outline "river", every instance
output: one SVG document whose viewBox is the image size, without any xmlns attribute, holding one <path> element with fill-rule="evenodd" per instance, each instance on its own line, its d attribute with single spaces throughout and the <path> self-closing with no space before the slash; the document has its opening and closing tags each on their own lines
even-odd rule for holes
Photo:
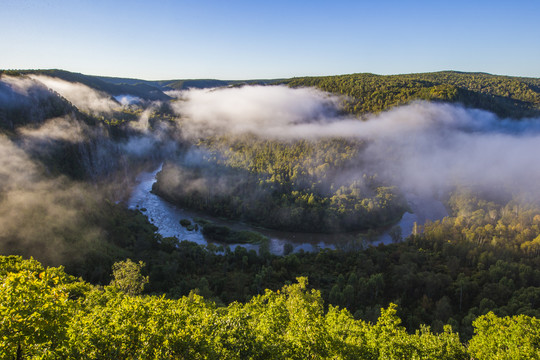
<svg viewBox="0 0 540 360">
<path fill-rule="evenodd" d="M 236 230 L 249 230 L 261 233 L 269 238 L 269 249 L 272 254 L 280 255 L 284 253 L 285 244 L 291 244 L 293 252 L 305 251 L 311 252 L 326 248 L 352 250 L 359 249 L 368 245 L 376 246 L 380 244 L 388 244 L 393 242 L 388 230 L 370 241 L 362 240 L 358 233 L 323 234 L 317 233 L 296 233 L 257 228 L 238 221 L 230 221 L 212 217 L 204 214 L 180 208 L 168 202 L 151 192 L 152 186 L 156 180 L 156 174 L 161 170 L 160 166 L 152 172 L 142 172 L 137 176 L 136 184 L 128 201 L 128 208 L 133 209 L 138 209 L 146 215 L 152 224 L 158 228 L 158 233 L 164 237 L 175 237 L 181 240 L 188 240 L 204 246 L 209 243 L 202 234 L 200 229 L 190 231 L 178 223 L 180 219 L 187 219 L 193 222 L 196 217 L 207 219 L 221 225 L 225 225 Z M 447 212 L 442 203 L 434 199 L 426 199 L 410 194 L 406 197 L 412 212 L 405 213 L 398 224 L 402 232 L 402 238 L 409 236 L 413 232 L 414 223 L 422 224 L 427 220 L 435 221 L 447 216 Z M 248 250 L 258 250 L 259 245 L 247 244 L 230 244 L 231 251 L 238 246 L 244 247 Z"/>
</svg>

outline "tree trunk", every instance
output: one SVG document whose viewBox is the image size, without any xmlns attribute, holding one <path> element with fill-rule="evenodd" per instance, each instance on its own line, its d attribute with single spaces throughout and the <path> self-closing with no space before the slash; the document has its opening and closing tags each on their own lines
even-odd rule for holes
<svg viewBox="0 0 540 360">
<path fill-rule="evenodd" d="M 22 355 L 23 357 L 21 345 L 19 342 L 17 349 L 16 356 L 16 360 L 21 360 L 23 359 Z"/>
</svg>

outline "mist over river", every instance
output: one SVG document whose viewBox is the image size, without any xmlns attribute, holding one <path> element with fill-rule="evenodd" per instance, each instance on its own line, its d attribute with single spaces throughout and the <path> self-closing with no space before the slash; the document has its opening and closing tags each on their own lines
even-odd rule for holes
<svg viewBox="0 0 540 360">
<path fill-rule="evenodd" d="M 156 181 L 156 175 L 162 168 L 162 164 L 153 171 L 139 173 L 136 179 L 136 183 L 128 202 L 128 208 L 133 209 L 138 209 L 147 216 L 151 223 L 158 227 L 158 233 L 164 237 L 177 237 L 180 241 L 185 240 L 208 246 L 209 242 L 203 235 L 200 229 L 190 231 L 179 223 L 179 219 L 187 219 L 194 223 L 194 218 L 202 218 L 210 220 L 219 225 L 224 225 L 236 230 L 246 230 L 259 232 L 269 238 L 269 249 L 272 254 L 283 255 L 285 244 L 290 244 L 294 252 L 304 251 L 311 252 L 326 248 L 333 249 L 355 250 L 367 245 L 391 244 L 393 240 L 388 230 L 368 241 L 362 239 L 359 233 L 342 233 L 334 234 L 286 232 L 255 227 L 239 221 L 226 220 L 201 213 L 180 208 L 168 202 L 152 192 L 152 186 Z M 411 212 L 405 212 L 397 226 L 401 227 L 402 239 L 408 237 L 413 231 L 414 223 L 423 224 L 428 220 L 434 221 L 439 220 L 448 215 L 446 209 L 439 200 L 422 198 L 408 193 L 407 198 Z M 259 246 L 252 244 L 233 244 L 228 246 L 233 250 L 238 246 L 244 247 L 248 250 L 258 251 Z"/>
</svg>

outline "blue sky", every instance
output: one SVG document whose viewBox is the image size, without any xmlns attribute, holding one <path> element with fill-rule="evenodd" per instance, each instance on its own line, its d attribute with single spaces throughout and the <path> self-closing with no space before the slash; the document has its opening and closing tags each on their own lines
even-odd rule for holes
<svg viewBox="0 0 540 360">
<path fill-rule="evenodd" d="M 318 1 L 276 1 L 136 0 L 0 0 L 0 69 L 58 68 L 89 74 L 153 79 L 204 78 L 233 79 L 278 78 L 312 75 L 332 75 L 365 72 L 380 74 L 394 74 L 445 70 L 478 71 L 507 75 L 540 77 L 540 0 L 398 1 Z"/>
</svg>

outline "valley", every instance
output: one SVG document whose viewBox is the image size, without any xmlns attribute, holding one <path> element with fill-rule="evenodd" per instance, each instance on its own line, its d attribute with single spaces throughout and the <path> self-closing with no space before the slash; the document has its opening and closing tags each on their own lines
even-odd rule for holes
<svg viewBox="0 0 540 360">
<path fill-rule="evenodd" d="M 163 327 L 181 313 L 191 334 L 171 352 L 178 357 L 194 349 L 210 357 L 237 358 L 239 352 L 266 358 L 274 351 L 263 344 L 266 335 L 283 344 L 281 351 L 302 357 L 295 344 L 305 341 L 313 357 L 385 356 L 385 341 L 404 356 L 428 358 L 427 342 L 440 344 L 429 350 L 439 358 L 467 358 L 484 348 L 490 324 L 537 322 L 540 315 L 540 166 L 536 157 L 540 149 L 540 80 L 478 73 L 446 72 L 385 76 L 366 74 L 251 81 L 199 80 L 151 81 L 93 76 L 58 70 L 0 71 L 0 280 L 14 291 L 2 292 L 1 312 L 25 310 L 17 301 L 31 297 L 40 285 L 53 295 L 35 298 L 36 306 L 58 306 L 59 320 L 42 334 L 62 334 L 43 338 L 59 355 L 76 357 L 113 333 L 99 313 L 123 316 L 141 324 L 159 319 Z M 297 329 L 286 340 L 281 329 L 305 328 L 304 315 L 319 342 L 301 338 Z M 166 327 L 140 330 L 170 344 Z M 127 286 L 114 270 L 129 269 L 136 291 Z M 105 333 L 76 335 L 95 322 L 102 322 Z M 230 349 L 215 332 L 219 330 L 231 337 Z M 31 348 L 32 335 L 21 335 L 19 343 Z M 381 335 L 386 326 L 399 336 L 387 338 Z M 452 350 L 444 356 L 437 352 L 443 342 Z M 28 285 L 15 297 L 18 279 Z M 537 324 L 525 340 L 539 337 Z M 1 343 L 14 356 L 18 347 Z M 202 333 L 207 341 L 193 341 Z M 237 321 L 230 330 L 224 323 Z M 350 343 L 354 331 L 358 344 Z"/>
</svg>

